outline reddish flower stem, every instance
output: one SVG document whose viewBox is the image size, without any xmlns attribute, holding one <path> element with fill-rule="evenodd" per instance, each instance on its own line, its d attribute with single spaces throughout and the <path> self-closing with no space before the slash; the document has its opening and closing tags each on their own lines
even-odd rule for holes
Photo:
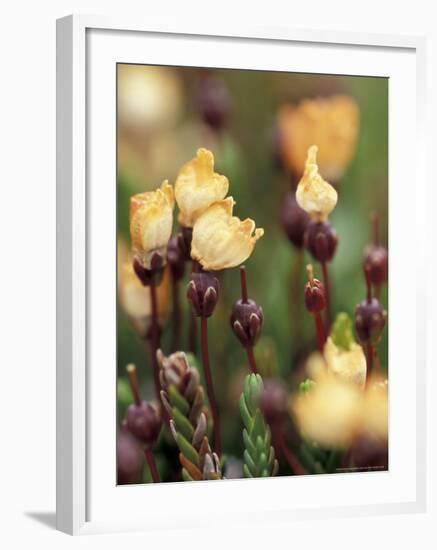
<svg viewBox="0 0 437 550">
<path fill-rule="evenodd" d="M 365 347 L 366 360 L 367 364 L 366 379 L 366 383 L 368 383 L 371 377 L 373 369 L 374 347 L 372 343 L 368 342 Z"/>
<path fill-rule="evenodd" d="M 180 348 L 181 328 L 182 322 L 179 287 L 179 283 L 176 279 L 172 279 L 172 291 L 173 305 L 172 328 L 172 351 L 178 351 Z"/>
<path fill-rule="evenodd" d="M 302 465 L 292 450 L 288 447 L 280 427 L 276 426 L 277 427 L 272 427 L 272 434 L 274 441 L 274 445 L 280 452 L 294 474 L 299 475 L 306 475 L 307 472 Z"/>
<path fill-rule="evenodd" d="M 241 266 L 240 269 L 240 273 L 241 291 L 241 295 L 242 303 L 248 303 L 248 297 L 247 280 L 246 275 L 245 266 Z"/>
<path fill-rule="evenodd" d="M 317 339 L 318 345 L 320 353 L 323 354 L 324 346 L 326 339 L 325 331 L 321 315 L 318 311 L 317 313 L 314 313 L 314 317 Z"/>
<path fill-rule="evenodd" d="M 321 262 L 321 264 L 323 275 L 323 281 L 325 289 L 326 308 L 325 309 L 326 321 L 326 325 L 328 332 L 330 328 L 332 316 L 331 315 L 331 301 L 330 282 L 327 262 Z"/>
<path fill-rule="evenodd" d="M 151 312 L 152 316 L 151 321 L 151 325 L 149 335 L 149 345 L 155 389 L 156 397 L 162 406 L 162 402 L 160 394 L 161 388 L 159 374 L 159 367 L 156 353 L 160 346 L 160 331 L 158 319 L 158 310 L 157 289 L 154 281 L 152 281 L 150 285 L 151 305 Z M 161 408 L 165 411 L 164 407 Z"/>
<path fill-rule="evenodd" d="M 127 373 L 130 386 L 135 405 L 139 406 L 141 403 L 141 398 L 139 393 L 138 382 L 137 378 L 136 369 L 134 365 L 128 365 L 127 369 Z"/>
<path fill-rule="evenodd" d="M 188 344 L 188 348 L 191 353 L 196 354 L 197 348 L 197 319 L 195 314 L 192 308 L 190 307 L 188 312 L 189 316 L 189 327 Z M 197 262 L 193 260 L 192 263 L 192 273 L 197 272 L 198 270 L 198 266 Z"/>
<path fill-rule="evenodd" d="M 257 374 L 258 372 L 256 361 L 254 354 L 253 347 L 249 346 L 245 347 L 248 359 L 248 360 L 252 373 Z"/>
<path fill-rule="evenodd" d="M 158 483 L 161 481 L 160 478 L 156 463 L 152 452 L 150 449 L 145 448 L 144 451 L 145 457 L 147 461 L 151 474 L 154 483 Z"/>
<path fill-rule="evenodd" d="M 219 412 L 213 386 L 213 383 L 210 365 L 209 354 L 208 341 L 207 318 L 201 317 L 201 343 L 202 359 L 207 391 L 208 398 L 211 409 L 213 422 L 214 450 L 221 457 L 221 444 Z"/>
</svg>

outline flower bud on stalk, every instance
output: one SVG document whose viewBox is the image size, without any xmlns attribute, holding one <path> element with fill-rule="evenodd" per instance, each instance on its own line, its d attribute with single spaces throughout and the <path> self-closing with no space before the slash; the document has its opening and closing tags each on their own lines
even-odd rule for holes
<svg viewBox="0 0 437 550">
<path fill-rule="evenodd" d="M 365 274 L 367 290 L 367 298 L 355 307 L 355 328 L 359 339 L 366 351 L 367 367 L 367 379 L 368 381 L 372 373 L 373 363 L 373 359 L 376 352 L 375 347 L 379 341 L 386 322 L 386 311 L 383 310 L 378 300 L 372 296 L 372 290 L 369 273 L 366 269 Z"/>
<path fill-rule="evenodd" d="M 253 300 L 248 298 L 246 275 L 245 266 L 240 267 L 241 291 L 242 297 L 233 305 L 230 321 L 232 329 L 242 345 L 246 350 L 250 366 L 253 373 L 257 374 L 257 368 L 253 348 L 258 340 L 260 335 L 264 319 L 263 309 Z"/>
<path fill-rule="evenodd" d="M 379 244 L 379 222 L 377 214 L 373 213 L 371 217 L 371 221 L 373 228 L 373 243 L 367 246 L 364 252 L 363 265 L 364 270 L 368 273 L 369 280 L 378 294 L 383 284 L 387 283 L 388 275 L 388 253 L 386 248 Z"/>
<path fill-rule="evenodd" d="M 158 409 L 149 402 L 142 401 L 139 392 L 135 366 L 131 364 L 126 368 L 134 402 L 128 407 L 124 421 L 124 425 L 131 434 L 143 445 L 145 456 L 149 466 L 154 483 L 160 481 L 159 475 L 151 449 L 155 444 L 160 433 L 162 422 L 161 416 Z"/>
<path fill-rule="evenodd" d="M 193 272 L 187 288 L 187 297 L 191 303 L 194 311 L 197 316 L 203 318 L 207 318 L 211 316 L 218 301 L 219 291 L 219 286 L 218 279 L 209 273 L 201 271 L 203 272 Z"/>
<path fill-rule="evenodd" d="M 309 280 L 306 284 L 304 289 L 305 305 L 308 311 L 313 314 L 315 322 L 319 350 L 323 355 L 323 351 L 326 337 L 321 317 L 321 313 L 324 309 L 326 305 L 326 301 L 325 288 L 323 284 L 320 280 L 314 278 L 313 273 L 313 268 L 310 263 L 307 267 L 308 278 Z"/>
<path fill-rule="evenodd" d="M 335 231 L 327 220 L 337 203 L 338 196 L 334 187 L 324 180 L 320 174 L 316 159 L 318 148 L 314 145 L 308 149 L 304 173 L 298 185 L 296 192 L 296 199 L 298 203 L 309 215 L 311 219 L 305 235 L 305 245 L 316 260 L 320 262 L 322 267 L 326 298 L 326 311 L 328 326 L 330 323 L 330 289 L 327 262 L 331 261 L 335 253 L 338 239 Z"/>
</svg>

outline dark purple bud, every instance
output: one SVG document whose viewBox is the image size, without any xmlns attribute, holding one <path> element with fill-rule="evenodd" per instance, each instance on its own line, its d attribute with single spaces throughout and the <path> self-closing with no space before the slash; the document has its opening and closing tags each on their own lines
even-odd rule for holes
<svg viewBox="0 0 437 550">
<path fill-rule="evenodd" d="M 197 316 L 204 318 L 207 318 L 211 316 L 214 310 L 218 300 L 219 290 L 219 284 L 217 279 L 208 272 L 193 272 L 187 288 L 187 297 L 192 304 L 193 309 Z"/>
<path fill-rule="evenodd" d="M 195 92 L 195 98 L 198 110 L 201 117 L 206 124 L 215 131 L 221 131 L 226 125 L 229 119 L 232 109 L 232 100 L 225 82 L 220 78 L 209 73 L 204 73 L 199 79 Z"/>
<path fill-rule="evenodd" d="M 138 480 L 138 476 L 140 467 L 140 449 L 137 441 L 130 434 L 122 430 L 117 435 L 117 484 L 125 484 L 134 483 Z"/>
<path fill-rule="evenodd" d="M 244 347 L 248 346 L 253 347 L 259 339 L 264 320 L 263 309 L 253 300 L 248 298 L 245 303 L 241 298 L 234 304 L 230 319 L 231 327 L 234 333 Z"/>
<path fill-rule="evenodd" d="M 372 285 L 379 287 L 388 281 L 388 253 L 386 248 L 382 246 L 371 244 L 365 250 L 363 264 L 364 271 L 368 273 L 369 279 Z"/>
<path fill-rule="evenodd" d="M 151 264 L 151 268 L 149 269 L 145 268 L 139 256 L 135 255 L 133 259 L 133 268 L 137 276 L 141 282 L 145 286 L 150 286 L 151 283 L 155 284 L 159 284 L 162 278 L 164 267 L 165 262 L 163 256 L 158 252 L 154 252 L 150 258 Z"/>
<path fill-rule="evenodd" d="M 281 223 L 284 231 L 290 241 L 298 250 L 304 246 L 304 239 L 307 228 L 310 221 L 309 215 L 297 204 L 294 193 L 288 192 L 284 199 L 281 211 Z"/>
<path fill-rule="evenodd" d="M 184 246 L 183 237 L 181 233 L 171 239 L 168 244 L 167 251 L 167 258 L 170 268 L 172 275 L 173 280 L 178 281 L 182 279 L 184 275 L 185 269 L 185 251 Z"/>
<path fill-rule="evenodd" d="M 366 299 L 356 306 L 355 315 L 355 327 L 359 339 L 363 344 L 368 343 L 376 344 L 380 338 L 386 322 L 386 313 L 382 308 L 379 302 L 375 297 L 370 299 Z"/>
<path fill-rule="evenodd" d="M 126 414 L 126 425 L 128 430 L 136 439 L 149 448 L 155 444 L 160 432 L 162 420 L 157 410 L 149 403 L 143 400 L 139 405 L 135 404 L 131 404 L 128 408 Z"/>
<path fill-rule="evenodd" d="M 335 253 L 338 241 L 338 238 L 335 230 L 329 222 L 309 222 L 305 235 L 305 245 L 316 260 L 323 263 L 331 261 Z"/>
<path fill-rule="evenodd" d="M 287 391 L 284 385 L 279 381 L 272 379 L 267 379 L 264 384 L 264 387 L 259 398 L 259 404 L 262 412 L 267 422 L 272 423 L 279 421 L 287 415 L 288 407 L 287 408 L 288 396 Z"/>
<path fill-rule="evenodd" d="M 314 278 L 306 283 L 304 289 L 304 293 L 305 305 L 308 311 L 312 313 L 319 313 L 325 308 L 326 304 L 325 289 L 323 283 L 319 280 Z"/>
</svg>

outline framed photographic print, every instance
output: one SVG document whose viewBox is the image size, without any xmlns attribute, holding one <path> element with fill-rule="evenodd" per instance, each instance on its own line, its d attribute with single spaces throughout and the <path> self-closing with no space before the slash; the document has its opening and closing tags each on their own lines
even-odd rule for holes
<svg viewBox="0 0 437 550">
<path fill-rule="evenodd" d="M 212 523 L 424 510 L 425 502 L 425 380 L 423 291 L 415 276 L 423 268 L 421 243 L 417 238 L 423 223 L 416 206 L 425 196 L 421 139 L 424 42 L 420 38 L 259 29 L 221 30 L 157 28 L 130 22 L 72 15 L 58 21 L 58 144 L 57 503 L 58 529 L 74 534 L 113 530 L 200 526 Z"/>
</svg>

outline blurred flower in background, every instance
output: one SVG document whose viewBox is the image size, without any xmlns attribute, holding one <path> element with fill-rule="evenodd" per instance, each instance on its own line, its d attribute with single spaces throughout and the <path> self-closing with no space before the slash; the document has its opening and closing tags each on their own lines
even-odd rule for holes
<svg viewBox="0 0 437 550">
<path fill-rule="evenodd" d="M 279 142 L 285 164 L 292 173 L 298 176 L 303 173 L 308 148 L 316 143 L 319 149 L 318 162 L 322 176 L 333 182 L 340 180 L 355 151 L 359 121 L 359 109 L 357 103 L 352 97 L 344 95 L 335 95 L 330 97 L 320 97 L 313 99 L 304 99 L 297 105 L 285 105 L 280 108 L 278 115 L 278 124 L 280 136 Z"/>
</svg>

